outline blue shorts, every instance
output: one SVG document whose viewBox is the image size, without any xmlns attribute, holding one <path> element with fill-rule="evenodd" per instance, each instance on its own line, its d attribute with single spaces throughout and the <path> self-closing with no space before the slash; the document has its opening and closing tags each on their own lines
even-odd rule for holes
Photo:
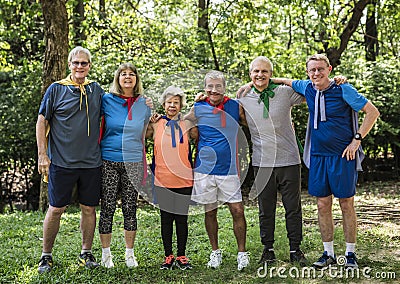
<svg viewBox="0 0 400 284">
<path fill-rule="evenodd" d="M 74 185 L 77 184 L 78 196 L 80 204 L 88 206 L 96 206 L 99 204 L 101 188 L 101 167 L 93 168 L 88 168 L 72 169 L 61 167 L 51 164 L 49 170 L 49 177 L 48 190 L 49 202 L 51 206 L 60 208 L 70 204 Z"/>
<path fill-rule="evenodd" d="M 347 159 L 340 156 L 319 156 L 311 155 L 310 159 L 310 163 L 308 183 L 308 191 L 310 195 L 318 197 L 326 197 L 332 194 L 337 198 L 348 198 L 354 196 L 355 192 L 358 175 L 356 168 L 356 160 L 347 161 Z"/>
</svg>

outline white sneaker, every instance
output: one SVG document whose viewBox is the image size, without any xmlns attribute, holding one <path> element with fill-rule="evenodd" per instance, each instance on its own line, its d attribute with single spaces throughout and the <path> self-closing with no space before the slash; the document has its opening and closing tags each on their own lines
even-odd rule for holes
<svg viewBox="0 0 400 284">
<path fill-rule="evenodd" d="M 250 261 L 249 252 L 239 252 L 237 258 L 238 266 L 238 270 L 240 271 L 244 269 L 244 268 L 248 266 Z"/>
<path fill-rule="evenodd" d="M 221 265 L 222 261 L 222 253 L 220 249 L 215 250 L 217 251 L 212 251 L 210 255 L 210 260 L 207 265 L 210 268 L 217 268 Z"/>
<path fill-rule="evenodd" d="M 112 260 L 112 255 L 110 254 L 102 254 L 102 256 L 101 265 L 107 268 L 111 268 L 114 267 L 114 264 Z"/>
<path fill-rule="evenodd" d="M 132 255 L 126 255 L 125 258 L 126 262 L 126 266 L 130 268 L 134 267 L 138 267 L 138 263 L 134 255 L 135 254 L 130 254 Z"/>
</svg>

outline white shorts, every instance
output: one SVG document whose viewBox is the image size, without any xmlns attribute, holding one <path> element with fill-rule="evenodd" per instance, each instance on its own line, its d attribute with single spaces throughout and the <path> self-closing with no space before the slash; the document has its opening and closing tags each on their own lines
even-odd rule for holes
<svg viewBox="0 0 400 284">
<path fill-rule="evenodd" d="M 192 194 L 192 200 L 200 204 L 210 204 L 215 203 L 218 201 L 225 203 L 233 203 L 242 202 L 242 197 L 240 185 L 240 180 L 238 175 L 231 175 L 225 176 L 215 175 L 211 175 L 195 172 L 194 173 L 194 184 Z"/>
</svg>

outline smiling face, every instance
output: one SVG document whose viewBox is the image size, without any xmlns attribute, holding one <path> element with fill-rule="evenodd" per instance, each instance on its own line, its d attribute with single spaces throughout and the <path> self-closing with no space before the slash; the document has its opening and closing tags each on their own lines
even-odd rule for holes
<svg viewBox="0 0 400 284">
<path fill-rule="evenodd" d="M 224 96 L 225 90 L 225 85 L 222 78 L 207 78 L 205 82 L 205 90 L 209 98 L 211 104 L 216 105 L 217 105 L 222 102 Z"/>
<path fill-rule="evenodd" d="M 180 111 L 182 106 L 181 100 L 181 96 L 177 95 L 173 96 L 169 96 L 166 100 L 163 106 L 167 117 L 171 119 L 175 117 Z"/>
<path fill-rule="evenodd" d="M 124 69 L 123 71 L 122 69 L 119 75 L 119 83 L 123 91 L 124 95 L 129 96 L 133 96 L 133 91 L 136 85 L 136 75 L 134 71 L 130 69 Z"/>
<path fill-rule="evenodd" d="M 307 64 L 307 74 L 317 89 L 322 90 L 328 87 L 330 83 L 329 76 L 331 72 L 332 68 L 333 67 L 323 60 L 310 60 Z"/>
<path fill-rule="evenodd" d="M 253 85 L 257 90 L 262 91 L 268 87 L 269 81 L 272 75 L 272 68 L 271 64 L 264 60 L 257 60 L 252 63 L 252 65 L 251 70 L 249 75 L 253 83 Z"/>
<path fill-rule="evenodd" d="M 79 84 L 82 84 L 87 76 L 91 66 L 91 64 L 88 57 L 85 53 L 81 52 L 73 56 L 72 56 L 70 61 L 68 62 L 68 66 L 71 71 L 71 76 L 73 81 Z"/>
</svg>

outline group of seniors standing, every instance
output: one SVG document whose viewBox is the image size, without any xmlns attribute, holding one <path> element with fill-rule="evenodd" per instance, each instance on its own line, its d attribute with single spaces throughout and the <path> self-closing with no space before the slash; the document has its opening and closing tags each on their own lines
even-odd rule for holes
<svg viewBox="0 0 400 284">
<path fill-rule="evenodd" d="M 204 205 L 206 230 L 212 249 L 207 267 L 218 268 L 222 263 L 222 251 L 219 247 L 217 209 L 220 204 L 227 204 L 233 219 L 233 230 L 237 243 L 237 268 L 240 272 L 250 264 L 250 258 L 246 248 L 246 225 L 237 160 L 237 137 L 241 124 L 249 127 L 253 149 L 252 160 L 255 176 L 252 190 L 258 198 L 260 236 L 263 247 L 259 263 L 271 263 L 275 261 L 274 244 L 275 216 L 278 191 L 282 195 L 289 246 L 290 261 L 304 266 L 309 263 L 300 247 L 303 238 L 300 179 L 301 160 L 291 117 L 292 106 L 307 102 L 309 114 L 304 159 L 309 171 L 309 193 L 317 198 L 318 217 L 324 252 L 312 266 L 320 269 L 336 263 L 333 241 L 332 199 L 338 197 L 343 216 L 343 225 L 346 244 L 346 267 L 358 268 L 355 248 L 357 227 L 354 200 L 357 176 L 362 158 L 361 140 L 369 133 L 380 113 L 375 106 L 347 83 L 339 84 L 329 78 L 332 68 L 326 55 L 317 54 L 307 58 L 306 69 L 310 80 L 294 80 L 283 78 L 273 78 L 273 64 L 267 57 L 259 56 L 252 61 L 249 69 L 250 83 L 239 89 L 237 99 L 232 99 L 225 95 L 226 81 L 222 72 L 214 71 L 207 73 L 204 79 L 204 92 L 196 97 L 196 102 L 186 116 L 180 112 L 185 103 L 185 92 L 177 86 L 170 86 L 162 94 L 161 101 L 165 114 L 151 117 L 152 102 L 144 97 L 140 77 L 136 67 L 129 63 L 121 64 L 117 70 L 109 93 L 105 93 L 99 84 L 86 79 L 92 63 L 90 51 L 78 46 L 69 53 L 68 65 L 71 72 L 66 79 L 53 83 L 46 92 L 40 106 L 36 129 L 39 173 L 48 176 L 49 207 L 43 225 L 43 244 L 38 273 L 49 272 L 53 265 L 52 251 L 59 228 L 61 216 L 70 202 L 73 186 L 77 185 L 81 214 L 82 250 L 78 257 L 81 267 L 94 268 L 99 266 L 92 252 L 92 247 L 96 225 L 96 206 L 101 204 L 99 230 L 102 249 L 101 265 L 111 269 L 114 265 L 113 256 L 110 250 L 113 220 L 118 193 L 121 192 L 125 242 L 125 262 L 127 267 L 138 267 L 134 252 L 137 224 L 136 214 L 138 193 L 147 176 L 145 138 L 154 139 L 152 171 L 155 195 L 160 208 L 161 232 L 165 257 L 160 269 L 171 269 L 175 266 L 183 270 L 193 268 L 185 252 L 188 236 L 188 215 L 190 202 Z M 176 226 L 177 254 L 172 253 L 173 222 Z M 196 143 L 196 160 L 192 164 L 191 141 Z M 363 122 L 358 128 L 358 111 L 366 112 Z"/>
</svg>

